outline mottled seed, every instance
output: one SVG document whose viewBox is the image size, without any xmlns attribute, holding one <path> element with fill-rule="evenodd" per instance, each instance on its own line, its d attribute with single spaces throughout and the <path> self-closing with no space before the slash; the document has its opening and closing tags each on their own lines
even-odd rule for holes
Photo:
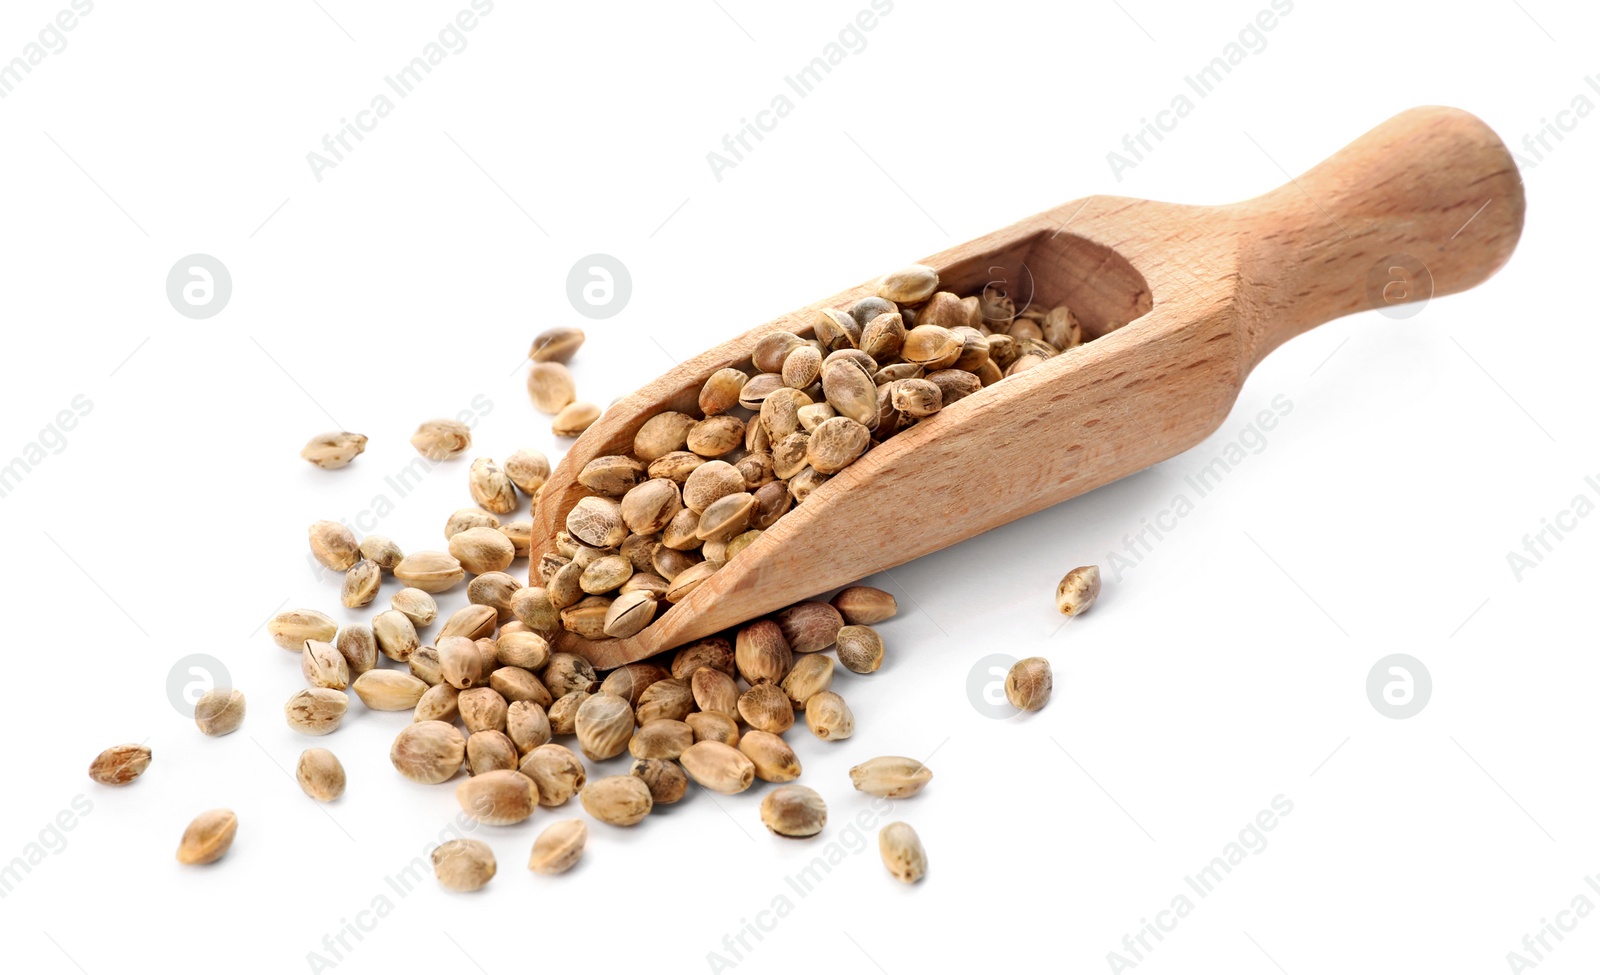
<svg viewBox="0 0 1600 975">
<path fill-rule="evenodd" d="M 630 771 L 630 775 L 643 781 L 651 795 L 653 805 L 668 805 L 681 800 L 687 791 L 688 779 L 682 768 L 670 759 L 641 759 L 634 762 Z"/>
<path fill-rule="evenodd" d="M 877 283 L 875 291 L 878 296 L 888 301 L 904 305 L 920 303 L 932 295 L 938 288 L 938 273 L 933 267 L 914 263 L 886 274 Z"/>
<path fill-rule="evenodd" d="M 898 799 L 915 795 L 932 779 L 932 773 L 922 763 L 909 758 L 897 756 L 882 756 L 867 761 L 850 769 L 851 782 L 857 790 L 871 795 Z"/>
<path fill-rule="evenodd" d="M 323 469 L 336 469 L 344 467 L 364 451 L 368 438 L 364 435 L 348 432 L 330 432 L 313 436 L 301 450 L 301 458 Z"/>
<path fill-rule="evenodd" d="M 551 466 L 547 457 L 539 451 L 523 448 L 508 456 L 503 465 L 504 472 L 518 489 L 531 496 L 539 492 L 551 472 Z"/>
<path fill-rule="evenodd" d="M 472 776 L 458 785 L 456 792 L 458 804 L 466 814 L 484 825 L 500 826 L 513 825 L 527 819 L 538 805 L 537 789 L 532 779 L 513 770 L 498 769 Z"/>
<path fill-rule="evenodd" d="M 124 785 L 139 777 L 149 766 L 152 756 L 151 749 L 141 744 L 123 744 L 106 749 L 97 756 L 90 765 L 88 773 L 92 780 L 105 785 Z"/>
<path fill-rule="evenodd" d="M 585 544 L 599 548 L 612 548 L 620 545 L 629 532 L 622 515 L 620 504 L 607 498 L 590 496 L 581 498 L 571 510 L 565 520 L 566 529 L 577 539 Z"/>
<path fill-rule="evenodd" d="M 447 419 L 438 419 L 423 422 L 409 440 L 418 453 L 431 460 L 442 461 L 455 457 L 466 451 L 471 445 L 470 429 L 463 422 Z"/>
<path fill-rule="evenodd" d="M 780 683 L 780 687 L 787 695 L 795 708 L 803 708 L 812 696 L 830 688 L 835 665 L 832 657 L 820 654 L 810 654 L 801 657 Z"/>
<path fill-rule="evenodd" d="M 536 361 L 530 369 L 527 379 L 527 388 L 535 408 L 546 414 L 555 415 L 574 401 L 576 389 L 575 381 L 570 371 L 563 363 L 551 361 Z"/>
<path fill-rule="evenodd" d="M 626 699 L 603 693 L 589 697 L 579 706 L 575 720 L 575 730 L 579 744 L 586 757 L 593 761 L 602 761 L 622 753 L 626 748 L 635 728 L 634 714 Z"/>
<path fill-rule="evenodd" d="M 777 683 L 787 674 L 793 662 L 792 651 L 779 625 L 771 620 L 759 620 L 742 627 L 737 634 L 735 644 L 735 664 L 740 676 L 752 686 L 763 681 Z"/>
<path fill-rule="evenodd" d="M 749 758 L 731 746 L 714 741 L 707 740 L 697 742 L 684 751 L 679 760 L 690 778 L 707 789 L 723 794 L 735 794 L 747 790 L 754 780 L 755 768 Z"/>
<path fill-rule="evenodd" d="M 496 730 L 484 730 L 469 734 L 466 744 L 466 763 L 470 775 L 479 776 L 491 771 L 504 770 L 516 771 L 520 763 L 520 751 L 507 733 Z"/>
<path fill-rule="evenodd" d="M 792 605 L 774 615 L 773 621 L 777 623 L 792 651 L 796 653 L 807 654 L 822 650 L 833 644 L 844 622 L 839 612 L 830 604 L 818 601 L 807 601 Z"/>
<path fill-rule="evenodd" d="M 754 728 L 739 739 L 738 750 L 749 758 L 754 766 L 756 776 L 766 782 L 781 783 L 792 781 L 801 775 L 801 765 L 795 752 L 782 737 L 777 734 Z"/>
<path fill-rule="evenodd" d="M 473 507 L 457 510 L 448 518 L 444 530 L 444 536 L 447 540 L 456 534 L 471 528 L 498 528 L 501 523 L 497 516 L 481 508 Z"/>
<path fill-rule="evenodd" d="M 298 692 L 290 698 L 285 707 L 286 721 L 292 729 L 305 734 L 318 736 L 327 734 L 337 729 L 348 709 L 348 697 L 344 692 L 327 688 L 307 688 Z"/>
<path fill-rule="evenodd" d="M 453 725 L 441 720 L 424 720 L 415 722 L 400 731 L 392 744 L 390 756 L 392 764 L 406 779 L 423 784 L 439 784 L 453 777 L 461 767 L 465 756 L 466 740 Z"/>
<path fill-rule="evenodd" d="M 336 800 L 344 793 L 346 786 L 346 773 L 337 757 L 331 751 L 321 748 L 312 748 L 304 751 L 299 758 L 296 769 L 296 780 L 306 795 L 319 802 L 330 802 Z"/>
<path fill-rule="evenodd" d="M 850 737 L 854 730 L 854 717 L 844 699 L 830 689 L 815 694 L 807 701 L 805 710 L 808 727 L 815 736 L 824 740 L 838 740 Z"/>
<path fill-rule="evenodd" d="M 892 385 L 891 395 L 894 408 L 909 416 L 917 418 L 929 416 L 939 411 L 943 404 L 941 391 L 938 385 L 926 379 L 902 379 Z"/>
<path fill-rule="evenodd" d="M 547 743 L 530 750 L 519 770 L 536 783 L 541 806 L 561 806 L 584 788 L 586 783 L 586 773 L 582 762 L 567 748 L 559 744 Z"/>
<path fill-rule="evenodd" d="M 695 712 L 687 716 L 684 720 L 693 729 L 696 741 L 715 741 L 735 747 L 741 737 L 735 718 L 721 712 Z"/>
<path fill-rule="evenodd" d="M 322 520 L 313 523 L 308 530 L 310 548 L 317 561 L 328 569 L 343 572 L 354 566 L 360 557 L 359 545 L 349 528 L 337 522 Z"/>
<path fill-rule="evenodd" d="M 914 829 L 904 822 L 893 822 L 880 829 L 879 840 L 880 855 L 887 869 L 896 879 L 909 884 L 918 882 L 925 875 L 927 867 L 926 855 L 920 840 Z"/>
<path fill-rule="evenodd" d="M 373 669 L 357 677 L 350 688 L 368 709 L 382 711 L 398 711 L 414 709 L 428 690 L 428 684 L 411 674 L 389 669 Z"/>
<path fill-rule="evenodd" d="M 246 708 L 245 697 L 241 691 L 224 687 L 214 687 L 203 694 L 195 704 L 194 720 L 200 731 L 207 736 L 218 737 L 230 734 L 241 726 L 245 716 Z"/>
<path fill-rule="evenodd" d="M 1068 616 L 1077 616 L 1091 609 L 1099 595 L 1101 587 L 1101 574 L 1097 565 L 1076 567 L 1065 575 L 1059 584 L 1056 593 L 1056 604 L 1059 611 Z"/>
<path fill-rule="evenodd" d="M 637 759 L 675 759 L 694 742 L 693 729 L 684 721 L 658 718 L 643 723 L 633 734 L 628 743 L 628 752 Z"/>
<path fill-rule="evenodd" d="M 644 781 L 631 775 L 617 775 L 594 780 L 583 787 L 580 794 L 581 801 L 586 811 L 600 821 L 619 826 L 633 826 L 647 817 L 653 806 L 651 791 Z"/>
<path fill-rule="evenodd" d="M 854 625 L 872 625 L 892 618 L 897 612 L 896 600 L 892 595 L 882 590 L 865 586 L 853 586 L 840 591 L 831 602 L 846 623 Z"/>
<path fill-rule="evenodd" d="M 702 413 L 708 417 L 728 412 L 738 405 L 740 391 L 749 378 L 744 372 L 733 368 L 722 368 L 709 377 L 699 393 L 698 404 Z"/>
<path fill-rule="evenodd" d="M 348 664 L 333 644 L 319 641 L 307 641 L 301 658 L 302 673 L 310 686 L 345 690 L 349 685 Z"/>
<path fill-rule="evenodd" d="M 425 551 L 408 555 L 399 562 L 393 571 L 394 577 L 404 585 L 428 593 L 439 593 L 451 589 L 465 578 L 465 572 L 460 562 L 452 555 L 434 551 Z"/>
<path fill-rule="evenodd" d="M 798 838 L 814 836 L 821 831 L 827 820 L 826 807 L 822 798 L 815 790 L 799 785 L 785 785 L 773 790 L 764 797 L 760 809 L 762 822 L 772 832 L 779 835 Z"/>
<path fill-rule="evenodd" d="M 472 892 L 480 889 L 492 879 L 496 872 L 496 863 L 491 848 L 480 840 L 466 839 L 457 839 L 445 842 L 433 850 L 431 857 L 436 877 L 442 886 L 450 890 L 460 892 Z"/>
<path fill-rule="evenodd" d="M 807 444 L 806 457 L 807 463 L 816 471 L 823 474 L 834 474 L 852 464 L 867 448 L 871 439 L 871 432 L 860 422 L 845 416 L 837 416 L 822 422 L 811 434 Z"/>
<path fill-rule="evenodd" d="M 449 539 L 448 546 L 450 554 L 466 571 L 475 574 L 503 571 L 515 560 L 515 549 L 510 539 L 494 528 L 472 528 L 455 535 Z"/>
<path fill-rule="evenodd" d="M 656 415 L 645 421 L 634 437 L 633 457 L 648 463 L 675 451 L 685 450 L 688 432 L 699 421 L 686 414 L 668 411 Z"/>
<path fill-rule="evenodd" d="M 1042 657 L 1030 657 L 1019 661 L 1012 666 L 1005 679 L 1005 694 L 1013 706 L 1025 711 L 1036 711 L 1045 706 L 1051 696 L 1053 681 L 1051 669 L 1047 660 Z"/>
<path fill-rule="evenodd" d="M 389 610 L 378 614 L 373 619 L 371 625 L 378 648 L 389 658 L 402 663 L 407 662 L 421 644 L 410 618 L 398 610 Z"/>
<path fill-rule="evenodd" d="M 882 664 L 884 653 L 884 644 L 880 635 L 868 625 L 852 625 L 841 628 L 838 633 L 836 651 L 840 664 L 854 673 L 865 674 L 876 672 Z"/>
<path fill-rule="evenodd" d="M 629 530 L 634 534 L 648 535 L 660 532 L 683 507 L 680 489 L 676 482 L 662 478 L 652 478 L 631 488 L 620 501 L 620 513 Z"/>
<path fill-rule="evenodd" d="M 484 509 L 497 514 L 508 514 L 518 506 L 515 487 L 506 472 L 492 458 L 477 458 L 472 463 L 468 474 L 469 490 L 474 501 Z"/>
<path fill-rule="evenodd" d="M 737 707 L 739 714 L 751 728 L 778 734 L 786 731 L 794 724 L 794 709 L 786 693 L 776 683 L 760 682 L 739 696 Z"/>
</svg>

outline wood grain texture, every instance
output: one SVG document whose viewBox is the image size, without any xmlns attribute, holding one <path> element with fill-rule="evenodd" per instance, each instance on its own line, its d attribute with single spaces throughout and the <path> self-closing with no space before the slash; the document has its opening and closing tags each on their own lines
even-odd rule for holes
<svg viewBox="0 0 1600 975">
<path fill-rule="evenodd" d="M 587 641 L 565 633 L 557 643 L 607 669 L 667 650 L 943 548 L 1166 460 L 1200 442 L 1224 421 L 1249 371 L 1275 347 L 1316 325 L 1370 307 L 1391 266 L 1423 266 L 1431 274 L 1432 288 L 1412 289 L 1404 301 L 1458 292 L 1487 279 L 1507 261 L 1520 235 L 1525 207 L 1519 174 L 1503 143 L 1480 119 L 1456 109 L 1426 106 L 1397 115 L 1290 183 L 1261 197 L 1228 206 L 1196 207 L 1107 196 L 1073 201 L 924 260 L 941 273 L 941 288 L 965 295 L 1000 277 L 1045 306 L 1067 303 L 1091 332 L 1125 321 L 1128 325 L 959 401 L 874 449 L 818 489 L 685 600 L 628 640 Z M 534 520 L 534 562 L 552 547 L 570 509 L 584 493 L 575 476 L 593 457 L 628 452 L 639 425 L 663 409 L 696 413 L 699 388 L 716 368 L 746 366 L 757 338 L 780 328 L 808 336 L 815 309 L 847 306 L 872 291 L 870 281 L 768 323 L 694 358 L 612 407 L 573 446 L 545 486 Z M 917 531 L 895 531 L 907 510 L 919 511 Z M 972 476 L 979 470 L 1007 471 L 1002 494 L 992 478 Z"/>
</svg>

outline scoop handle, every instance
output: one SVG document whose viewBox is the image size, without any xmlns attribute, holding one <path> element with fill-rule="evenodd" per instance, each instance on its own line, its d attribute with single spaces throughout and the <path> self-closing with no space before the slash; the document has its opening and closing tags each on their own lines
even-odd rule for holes
<svg viewBox="0 0 1600 975">
<path fill-rule="evenodd" d="M 1507 262 L 1521 234 L 1525 207 L 1522 181 L 1509 150 L 1488 125 L 1465 110 L 1429 105 L 1407 110 L 1380 124 L 1304 174 L 1270 193 L 1230 207 L 1240 239 L 1241 300 L 1257 303 L 1261 325 L 1254 343 L 1254 363 L 1285 341 L 1317 325 L 1356 311 L 1379 309 L 1393 317 L 1408 317 L 1405 305 L 1464 290 L 1486 280 Z"/>
</svg>

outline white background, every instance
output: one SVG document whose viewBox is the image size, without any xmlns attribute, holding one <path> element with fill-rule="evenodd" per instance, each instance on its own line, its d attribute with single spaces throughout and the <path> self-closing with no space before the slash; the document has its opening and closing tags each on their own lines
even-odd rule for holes
<svg viewBox="0 0 1600 975">
<path fill-rule="evenodd" d="M 872 580 L 901 597 L 882 672 L 836 680 L 859 718 L 856 737 L 836 745 L 789 734 L 833 821 L 814 843 L 783 841 L 760 828 L 759 797 L 695 795 L 630 831 L 593 823 L 586 860 L 568 877 L 540 878 L 523 868 L 534 834 L 576 805 L 511 828 L 476 830 L 497 852 L 501 873 L 481 895 L 448 895 L 430 880 L 401 898 L 383 882 L 431 845 L 458 812 L 451 787 L 414 787 L 393 773 L 385 750 L 405 716 L 353 711 L 330 739 L 351 779 L 344 799 L 319 808 L 284 773 L 308 742 L 279 716 L 302 677 L 261 628 L 278 607 L 315 607 L 355 622 L 305 560 L 305 525 L 396 502 L 376 528 L 410 550 L 440 547 L 472 456 L 562 448 L 527 400 L 519 360 L 535 331 L 576 323 L 590 335 L 574 366 L 582 396 L 603 404 L 716 341 L 869 276 L 1088 193 L 1223 203 L 1271 189 L 1404 107 L 1441 102 L 1475 111 L 1515 146 L 1591 89 L 1596 14 L 1546 0 L 1411 4 L 1302 1 L 1150 157 L 1115 179 L 1105 157 L 1264 9 L 1264 2 L 896 3 L 853 54 L 719 182 L 705 158 L 853 20 L 867 0 L 774 6 L 742 0 L 550 5 L 498 1 L 474 32 L 320 182 L 305 159 L 468 2 L 98 3 L 0 103 L 6 364 L 0 462 L 22 453 L 80 393 L 93 408 L 0 502 L 11 704 L 0 862 L 48 849 L 0 901 L 7 971 L 298 972 L 349 921 L 372 927 L 331 971 L 555 971 L 586 965 L 700 973 L 748 921 L 773 927 L 730 969 L 742 972 L 1111 971 L 1106 954 L 1183 892 L 1195 908 L 1137 967 L 1142 972 L 1505 971 L 1523 936 L 1568 907 L 1600 864 L 1593 779 L 1594 582 L 1600 519 L 1586 519 L 1518 580 L 1506 555 L 1591 488 L 1594 316 L 1589 299 L 1600 120 L 1580 118 L 1552 152 L 1521 151 L 1528 216 L 1521 248 L 1499 277 L 1402 322 L 1363 313 L 1294 340 L 1258 367 L 1216 438 L 1157 468 Z M 869 846 L 802 899 L 783 882 L 870 807 L 845 776 L 851 764 L 884 753 L 931 757 L 934 784 L 892 812 L 922 833 L 932 869 L 915 889 L 892 882 Z M 1294 405 L 1266 442 L 1082 618 L 1062 626 L 1051 593 L 1063 571 L 1117 551 L 1277 395 Z M 208 740 L 167 699 L 169 669 L 194 652 L 221 659 L 251 706 L 240 733 Z M 1051 659 L 1056 696 L 1037 716 L 993 721 L 969 704 L 968 669 L 989 652 Z M 482 396 L 473 450 L 400 499 L 383 481 L 415 457 L 406 439 L 420 420 L 465 409 Z M 577 259 L 611 253 L 632 270 L 633 298 L 619 317 L 590 323 L 568 305 L 564 278 Z M 1432 701 L 1408 721 L 1380 716 L 1364 690 L 1373 663 L 1395 651 L 1416 655 L 1433 675 Z M 174 261 L 213 254 L 232 271 L 233 298 L 216 318 L 180 318 L 163 292 Z M 1294 804 L 1267 841 L 1203 901 L 1182 884 L 1280 794 Z M 181 868 L 172 855 L 190 817 L 216 805 L 238 811 L 238 842 L 214 868 Z M 102 747 L 146 739 L 156 754 L 148 774 L 123 790 L 95 786 L 83 770 Z M 371 448 L 344 472 L 320 472 L 295 456 L 308 436 L 333 427 L 366 432 Z M 0 60 L 17 56 L 67 1 L 13 0 L 0 13 Z M 1600 919 L 1588 916 L 1544 957 L 1539 972 L 1584 972 L 1600 961 Z M 384 894 L 393 911 L 362 916 Z"/>
</svg>

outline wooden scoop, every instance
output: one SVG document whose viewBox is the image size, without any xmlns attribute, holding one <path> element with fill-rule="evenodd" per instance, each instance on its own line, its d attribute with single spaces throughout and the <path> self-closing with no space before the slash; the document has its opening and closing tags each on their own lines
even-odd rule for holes
<svg viewBox="0 0 1600 975">
<path fill-rule="evenodd" d="M 940 273 L 941 289 L 968 295 L 1001 280 L 1018 304 L 1069 305 L 1090 335 L 1115 330 L 959 401 L 877 446 L 822 485 L 701 586 L 632 638 L 589 641 L 564 632 L 556 643 L 606 669 L 645 658 L 915 559 L 1156 464 L 1201 442 L 1224 422 L 1248 373 L 1275 347 L 1312 327 L 1350 313 L 1461 291 L 1488 278 L 1507 261 L 1521 233 L 1525 203 L 1518 171 L 1502 141 L 1476 116 L 1447 107 L 1422 107 L 1395 115 L 1295 181 L 1257 198 L 1227 206 L 1189 206 L 1099 195 L 1066 204 L 924 260 Z M 816 309 L 847 307 L 874 290 L 867 282 L 771 322 L 695 357 L 613 406 L 577 440 L 546 484 L 533 521 L 534 562 L 551 549 L 570 509 L 586 493 L 575 477 L 594 457 L 629 452 L 636 431 L 651 415 L 670 410 L 698 415 L 697 396 L 707 377 L 722 366 L 748 368 L 758 338 L 780 328 L 808 337 Z"/>
</svg>

